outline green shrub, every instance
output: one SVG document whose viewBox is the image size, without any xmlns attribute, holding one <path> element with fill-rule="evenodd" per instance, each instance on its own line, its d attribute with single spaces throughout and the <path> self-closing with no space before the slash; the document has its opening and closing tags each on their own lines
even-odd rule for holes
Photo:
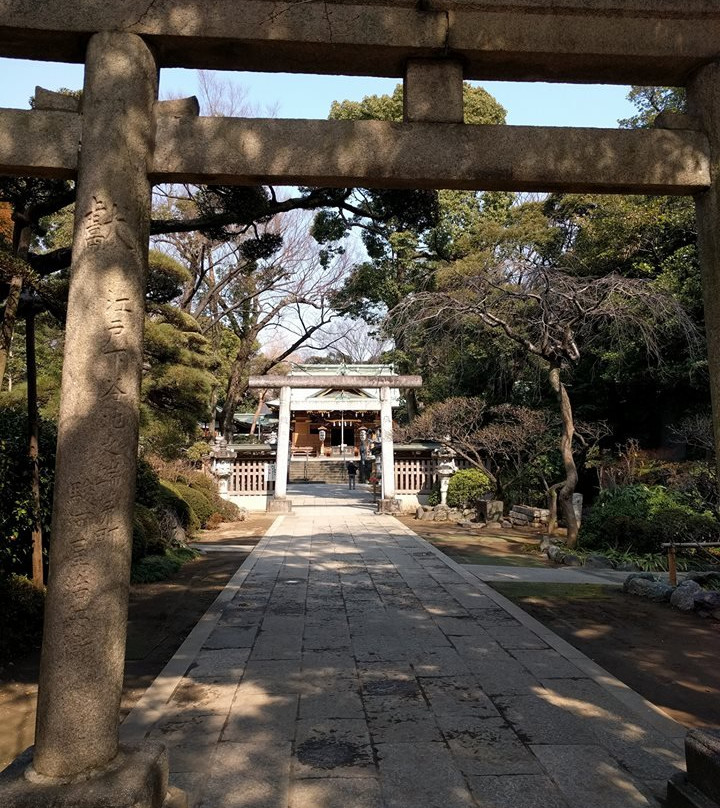
<svg viewBox="0 0 720 808">
<path fill-rule="evenodd" d="M 216 510 L 213 504 L 202 491 L 180 483 L 176 483 L 173 487 L 176 492 L 187 502 L 199 521 L 200 526 L 204 527 L 210 518 Z"/>
<path fill-rule="evenodd" d="M 478 469 L 464 469 L 456 472 L 449 480 L 447 499 L 448 506 L 456 508 L 465 508 L 474 506 L 484 495 L 494 489 L 488 476 Z"/>
<path fill-rule="evenodd" d="M 439 505 L 441 501 L 440 486 L 439 481 L 436 480 L 433 484 L 431 489 L 428 495 L 428 505 L 432 507 Z"/>
<path fill-rule="evenodd" d="M 212 530 L 219 527 L 220 524 L 224 521 L 222 515 L 216 511 L 209 518 L 204 526 L 207 530 Z"/>
<path fill-rule="evenodd" d="M 163 554 L 155 555 L 148 555 L 132 566 L 131 579 L 132 583 L 151 583 L 167 579 L 179 570 L 187 561 L 197 557 L 199 553 L 189 548 L 178 548 L 171 550 L 166 550 Z"/>
<path fill-rule="evenodd" d="M 179 492 L 175 483 L 171 483 L 165 480 L 160 480 L 160 503 L 175 513 L 182 527 L 190 533 L 194 532 L 200 528 L 200 521 L 190 505 Z"/>
<path fill-rule="evenodd" d="M 220 514 L 223 522 L 229 522 L 238 521 L 240 516 L 240 509 L 236 504 L 220 497 L 218 505 Z"/>
<path fill-rule="evenodd" d="M 200 490 L 210 501 L 213 505 L 217 513 L 222 517 L 221 521 L 234 521 L 238 519 L 239 515 L 239 510 L 238 506 L 222 497 L 217 490 L 217 486 L 213 478 L 200 472 L 190 472 L 185 475 L 189 486 L 194 489 Z"/>
<path fill-rule="evenodd" d="M 179 480 L 194 489 L 200 490 L 211 502 L 215 497 L 220 498 L 215 481 L 210 476 L 198 471 L 187 471 Z"/>
<path fill-rule="evenodd" d="M 15 575 L 0 575 L 0 638 L 0 666 L 19 658 L 41 645 L 43 618 L 45 591 L 37 588 L 26 578 Z"/>
<path fill-rule="evenodd" d="M 135 563 L 147 555 L 147 538 L 143 521 L 138 517 L 136 512 L 133 513 L 132 534 L 132 562 Z"/>
<path fill-rule="evenodd" d="M 133 529 L 133 560 L 137 560 L 145 555 L 162 554 L 165 549 L 157 516 L 151 509 L 143 505 L 135 504 L 134 508 Z M 142 548 L 145 551 L 138 555 L 135 550 L 135 543 L 136 525 L 138 526 L 137 531 L 139 536 L 138 551 Z"/>
<path fill-rule="evenodd" d="M 210 454 L 212 446 L 206 441 L 196 441 L 187 449 L 186 454 L 187 459 L 192 462 L 196 462 L 200 461 L 205 457 Z"/>
<path fill-rule="evenodd" d="M 160 481 L 158 474 L 148 462 L 142 458 L 138 458 L 135 495 L 135 500 L 138 504 L 149 507 L 154 507 L 159 503 L 161 498 Z"/>
<path fill-rule="evenodd" d="M 716 540 L 720 533 L 720 524 L 708 513 L 697 513 L 683 497 L 660 486 L 631 485 L 603 491 L 584 519 L 580 534 L 580 542 L 583 547 L 611 547 L 621 550 L 642 553 L 661 552 L 661 543 L 672 541 L 687 541 Z"/>
<path fill-rule="evenodd" d="M 32 568 L 32 531 L 34 520 L 34 509 L 31 486 L 32 466 L 28 456 L 27 431 L 27 417 L 23 405 L 14 404 L 10 406 L 0 405 L 0 570 L 7 572 L 29 574 Z M 40 518 L 45 549 L 49 545 L 54 477 L 55 449 L 57 436 L 55 424 L 41 418 L 40 425 L 39 459 L 40 479 Z"/>
</svg>

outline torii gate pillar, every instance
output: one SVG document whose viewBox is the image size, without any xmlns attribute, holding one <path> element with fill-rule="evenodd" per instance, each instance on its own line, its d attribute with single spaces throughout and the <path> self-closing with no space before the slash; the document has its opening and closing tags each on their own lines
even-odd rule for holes
<svg viewBox="0 0 720 808">
<path fill-rule="evenodd" d="M 87 51 L 73 249 L 59 423 L 51 556 L 40 675 L 35 753 L 14 762 L 18 776 L 0 783 L 0 803 L 4 807 L 94 808 L 104 805 L 120 808 L 158 808 L 168 804 L 168 756 L 162 743 L 119 746 L 119 711 L 123 680 L 132 538 L 151 186 L 148 178 L 155 138 L 153 109 L 157 93 L 157 67 L 150 49 L 138 35 L 105 31 L 91 36 Z M 183 805 L 175 796 L 172 805 Z"/>
<path fill-rule="evenodd" d="M 695 195 L 700 263 L 701 267 L 705 325 L 715 445 L 720 448 L 720 231 L 718 227 L 720 220 L 720 63 L 715 62 L 700 69 L 688 86 L 689 112 L 699 119 L 709 142 L 710 170 L 711 186 L 705 191 Z M 720 472 L 720 450 L 717 454 L 718 469 Z"/>
<path fill-rule="evenodd" d="M 277 513 L 287 513 L 292 511 L 292 502 L 287 499 L 287 486 L 289 461 L 291 413 L 290 406 L 291 388 L 287 385 L 280 388 L 280 406 L 278 416 L 278 439 L 276 457 L 276 473 L 275 492 L 273 498 L 269 501 L 267 511 Z"/>
<path fill-rule="evenodd" d="M 378 513 L 395 513 L 399 511 L 400 505 L 395 495 L 394 449 L 393 444 L 392 413 L 389 390 L 385 388 L 380 390 L 381 410 L 381 457 L 382 479 L 382 497 L 378 504 Z"/>
</svg>

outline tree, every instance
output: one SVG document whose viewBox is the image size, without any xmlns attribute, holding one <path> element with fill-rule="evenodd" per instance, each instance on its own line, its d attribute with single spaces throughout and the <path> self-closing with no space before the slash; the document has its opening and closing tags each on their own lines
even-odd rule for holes
<svg viewBox="0 0 720 808">
<path fill-rule="evenodd" d="M 701 334 L 703 330 L 702 292 L 692 201 L 677 197 L 577 196 L 551 196 L 542 205 L 556 236 L 543 251 L 543 259 L 550 263 L 559 263 L 574 275 L 596 277 L 602 274 L 613 273 L 648 283 L 674 297 L 680 302 Z M 618 442 L 637 437 L 645 447 L 660 446 L 667 433 L 667 425 L 684 417 L 690 401 L 709 406 L 706 357 L 689 345 L 682 331 L 667 333 L 662 363 L 647 363 L 646 345 L 639 335 L 628 334 L 625 339 L 610 346 L 599 340 L 588 346 L 576 366 L 574 377 L 574 397 L 582 417 L 588 420 L 606 419 Z M 656 403 L 650 412 L 645 404 L 650 397 Z"/>
<path fill-rule="evenodd" d="M 378 329 L 359 319 L 351 319 L 338 317 L 322 329 L 321 339 L 331 347 L 325 356 L 314 354 L 307 357 L 305 361 L 311 363 L 345 363 L 349 364 L 368 363 L 381 363 L 391 347 L 391 343 L 379 335 Z"/>
<path fill-rule="evenodd" d="M 271 187 L 240 188 L 216 186 L 183 189 L 180 198 L 173 198 L 173 188 L 160 190 L 172 203 L 159 206 L 151 223 L 152 234 L 190 235 L 201 231 L 194 243 L 206 242 L 195 264 L 201 268 L 197 277 L 198 286 L 186 285 L 183 303 L 194 297 L 195 309 L 188 314 L 204 317 L 212 323 L 218 321 L 217 314 L 208 311 L 221 297 L 216 284 L 207 284 L 210 300 L 200 305 L 199 293 L 211 261 L 204 262 L 204 256 L 223 242 L 229 242 L 243 260 L 237 262 L 240 274 L 248 276 L 282 247 L 282 235 L 275 218 L 287 212 L 337 207 L 342 209 L 352 190 L 301 189 L 295 196 L 279 197 Z M 0 386 L 5 375 L 5 367 L 20 305 L 22 288 L 32 290 L 33 311 L 45 308 L 63 322 L 71 249 L 74 188 L 70 182 L 22 179 L 0 180 L 0 200 L 11 204 L 13 224 L 12 251 L 0 254 L 0 293 L 4 293 L 0 339 Z M 230 85 L 213 81 L 208 74 L 200 74 L 204 106 L 210 114 L 241 114 L 247 111 L 241 94 L 233 94 Z M 296 297 L 289 302 L 302 309 L 296 320 L 308 318 L 307 302 Z M 166 323 L 150 325 L 150 332 L 167 331 L 171 326 L 165 310 Z M 263 289 L 267 274 L 257 278 L 256 289 Z M 156 309 L 152 314 L 156 322 L 160 314 Z M 245 295 L 246 301 L 254 298 L 251 292 Z M 327 305 L 321 306 L 326 317 Z"/>
<path fill-rule="evenodd" d="M 447 254 L 451 240 L 483 206 L 489 206 L 502 195 L 441 191 L 382 191 L 357 188 L 353 196 L 357 210 L 353 216 L 344 211 L 334 213 L 322 212 L 316 219 L 314 235 L 322 243 L 327 244 L 342 237 L 353 228 L 359 229 L 369 259 L 355 265 L 334 302 L 354 317 L 372 324 L 380 322 L 387 311 L 395 306 L 407 295 L 432 283 L 437 258 Z M 403 87 L 398 84 L 391 95 L 366 96 L 359 102 L 351 101 L 333 102 L 329 117 L 333 119 L 370 119 L 402 121 Z M 471 124 L 502 124 L 505 119 L 505 110 L 484 89 L 465 83 L 463 89 L 465 120 Z M 419 370 L 421 349 L 399 333 L 393 333 L 394 349 L 389 356 L 400 373 L 411 373 Z M 415 390 L 406 392 L 408 415 L 412 420 L 418 411 Z"/>
<path fill-rule="evenodd" d="M 42 219 L 57 212 L 68 205 L 74 197 L 74 189 L 71 183 L 59 180 L 47 180 L 31 178 L 0 178 L 0 201 L 8 204 L 12 210 L 11 217 L 13 223 L 12 240 L 8 253 L 17 260 L 13 263 L 7 256 L 0 260 L 0 285 L 3 302 L 0 332 L 0 388 L 4 377 L 16 321 L 21 314 L 20 304 L 23 285 L 44 300 L 48 290 L 43 288 L 42 279 L 31 270 L 30 250 Z"/>
<path fill-rule="evenodd" d="M 561 422 L 560 450 L 565 477 L 558 490 L 558 500 L 566 522 L 568 545 L 575 546 L 578 526 L 571 500 L 579 477 L 572 447 L 577 428 L 566 383 L 568 374 L 580 357 L 580 345 L 602 336 L 604 340 L 620 341 L 630 332 L 641 336 L 650 353 L 659 357 L 664 333 L 679 326 L 690 340 L 695 337 L 692 323 L 676 300 L 642 281 L 611 275 L 594 278 L 580 278 L 519 252 L 479 265 L 470 260 L 459 262 L 445 273 L 441 290 L 417 293 L 398 305 L 390 314 L 394 329 L 415 330 L 420 323 L 429 335 L 467 327 L 468 321 L 477 327 L 497 331 L 524 350 L 528 358 L 541 362 L 554 395 Z"/>
<path fill-rule="evenodd" d="M 685 87 L 669 87 L 633 86 L 627 98 L 635 105 L 637 111 L 636 115 L 618 122 L 622 128 L 650 128 L 659 114 L 663 112 L 682 113 L 686 111 L 687 97 Z"/>
<path fill-rule="evenodd" d="M 228 360 L 219 428 L 231 438 L 234 413 L 247 391 L 247 379 L 252 370 L 262 376 L 316 337 L 322 337 L 324 327 L 339 314 L 329 301 L 346 271 L 345 253 L 324 260 L 319 247 L 309 235 L 307 218 L 296 212 L 257 223 L 250 231 L 243 229 L 216 239 L 204 233 L 168 235 L 155 241 L 178 256 L 188 271 L 188 278 L 178 302 L 180 309 L 193 317 L 200 325 L 201 332 L 217 346 L 227 330 L 234 336 L 232 353 Z M 261 347 L 271 341 L 277 349 L 261 356 Z M 332 343 L 337 337 L 330 337 L 324 344 Z"/>
<path fill-rule="evenodd" d="M 216 363 L 210 342 L 203 334 L 198 321 L 172 303 L 189 280 L 188 270 L 169 256 L 156 250 L 150 250 L 144 337 L 144 367 L 142 385 L 141 424 L 140 436 L 141 446 L 167 459 L 176 457 L 195 437 L 199 422 L 206 419 Z"/>
</svg>

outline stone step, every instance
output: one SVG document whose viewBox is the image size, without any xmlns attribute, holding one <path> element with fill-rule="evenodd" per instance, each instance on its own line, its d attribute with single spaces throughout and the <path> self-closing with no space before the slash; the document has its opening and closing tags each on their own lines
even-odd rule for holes
<svg viewBox="0 0 720 808">
<path fill-rule="evenodd" d="M 538 520 L 547 520 L 549 517 L 549 510 L 532 506 L 514 504 L 511 513 L 513 512 L 520 516 L 525 516 L 529 521 Z"/>
<path fill-rule="evenodd" d="M 294 460 L 290 462 L 288 482 L 301 482 L 306 480 L 329 483 L 346 483 L 348 479 L 345 460 L 329 460 L 315 461 Z"/>
</svg>

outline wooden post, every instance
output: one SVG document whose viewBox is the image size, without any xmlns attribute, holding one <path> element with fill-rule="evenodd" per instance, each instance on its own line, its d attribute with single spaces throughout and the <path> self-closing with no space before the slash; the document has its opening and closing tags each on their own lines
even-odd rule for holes
<svg viewBox="0 0 720 808">
<path fill-rule="evenodd" d="M 677 576 L 676 553 L 676 549 L 674 544 L 670 544 L 668 548 L 668 562 L 669 582 L 672 587 L 677 586 Z"/>
</svg>

